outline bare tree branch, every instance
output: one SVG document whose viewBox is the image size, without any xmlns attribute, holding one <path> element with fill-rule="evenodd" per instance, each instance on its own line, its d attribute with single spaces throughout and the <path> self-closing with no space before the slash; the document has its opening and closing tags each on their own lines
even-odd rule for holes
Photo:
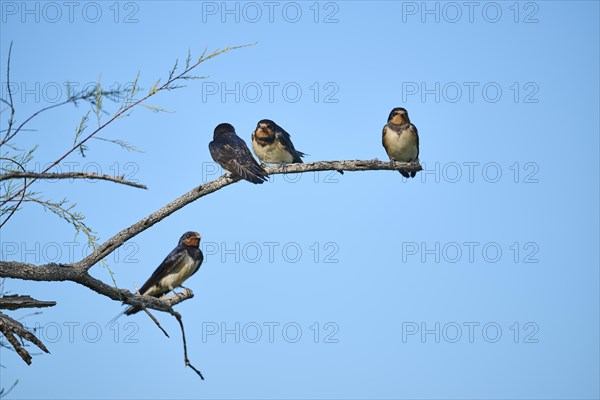
<svg viewBox="0 0 600 400">
<path fill-rule="evenodd" d="M 88 256 L 76 263 L 35 265 L 21 262 L 0 261 L 0 277 L 37 281 L 67 281 L 74 282 L 110 299 L 143 309 L 163 332 L 168 335 L 157 320 L 148 309 L 167 312 L 176 318 L 181 329 L 185 365 L 193 370 L 203 380 L 202 373 L 192 365 L 188 357 L 185 330 L 181 315 L 174 310 L 173 306 L 194 296 L 190 289 L 170 296 L 165 296 L 159 299 L 109 285 L 91 276 L 88 271 L 93 266 L 104 259 L 127 241 L 189 204 L 207 195 L 239 181 L 239 178 L 227 174 L 194 188 L 143 219 L 118 233 L 97 248 Z M 10 171 L 0 175 L 0 182 L 5 180 L 10 187 L 12 180 L 23 179 L 23 186 L 14 190 L 1 201 L 1 207 L 13 201 L 22 194 L 21 199 L 7 219 L 3 221 L 3 226 L 19 207 L 22 201 L 34 201 L 67 214 L 57 213 L 69 221 L 79 221 L 76 216 L 60 206 L 65 203 L 52 203 L 26 194 L 31 184 L 41 179 L 89 179 L 104 180 L 145 189 L 145 185 L 127 181 L 123 176 L 117 177 L 82 172 L 60 173 L 48 173 L 51 169 L 77 150 L 83 152 L 86 147 L 85 143 L 118 118 L 129 115 L 133 108 L 139 105 L 146 106 L 143 102 L 162 90 L 170 91 L 182 86 L 175 83 L 181 80 L 200 79 L 188 74 L 201 63 L 230 50 L 247 46 L 238 46 L 216 51 L 206 57 L 204 52 L 194 64 L 189 53 L 182 73 L 176 74 L 177 61 L 162 86 L 158 80 L 146 95 L 136 101 L 134 94 L 138 92 L 137 79 L 132 91 L 118 111 L 104 123 L 100 122 L 102 107 L 102 97 L 112 92 L 102 92 L 99 82 L 94 91 L 72 95 L 64 102 L 41 109 L 23 122 L 17 129 L 13 131 L 14 111 L 10 81 L 10 49 L 7 76 L 9 100 L 0 99 L 10 107 L 11 113 L 7 130 L 1 144 L 12 145 L 8 143 L 28 122 L 41 113 L 64 104 L 84 99 L 96 105 L 98 128 L 86 136 L 79 138 L 85 129 L 87 113 L 79 125 L 73 146 L 40 173 L 28 171 L 19 163 L 15 161 L 23 171 Z M 418 163 L 383 162 L 376 160 L 327 161 L 266 167 L 268 174 L 282 174 L 334 170 L 339 172 L 346 171 L 391 170 L 410 172 L 422 170 Z M 31 342 L 47 353 L 48 351 L 41 341 L 20 323 L 0 312 L 0 331 L 27 364 L 31 364 L 31 355 L 24 348 L 23 339 Z M 27 296 L 5 296 L 0 299 L 0 309 L 11 309 L 54 306 L 56 302 L 42 302 Z M 127 148 L 131 146 L 122 141 L 108 140 Z"/>
<path fill-rule="evenodd" d="M 181 293 L 159 299 L 132 293 L 128 290 L 113 287 L 91 276 L 88 270 L 130 239 L 187 205 L 207 195 L 239 181 L 241 179 L 227 174 L 212 181 L 196 187 L 143 219 L 118 233 L 101 245 L 87 257 L 75 264 L 56 264 L 52 263 L 38 266 L 26 263 L 5 261 L 0 261 L 0 277 L 38 281 L 72 281 L 87 287 L 97 293 L 117 301 L 146 310 L 148 308 L 167 312 L 176 318 L 181 328 L 185 365 L 195 371 L 200 378 L 205 379 L 200 371 L 191 364 L 187 354 L 187 344 L 181 315 L 172 308 L 176 304 L 193 297 L 192 291 L 188 289 Z M 376 159 L 368 160 L 322 161 L 318 162 L 270 166 L 265 168 L 270 175 L 333 170 L 338 171 L 354 171 L 387 170 L 411 172 L 423 170 L 419 163 L 385 162 Z M 6 328 L 12 326 L 5 322 L 0 329 L 22 358 L 29 364 L 32 358 L 19 344 L 11 332 L 21 335 L 30 334 L 26 338 L 39 346 L 37 338 L 26 331 L 26 333 Z M 148 312 L 155 323 L 166 334 L 156 319 Z M 39 347 L 46 351 L 44 347 Z"/>
<path fill-rule="evenodd" d="M 56 302 L 52 301 L 43 301 L 37 300 L 29 296 L 18 295 L 0 296 L 0 309 L 13 310 L 24 308 L 34 308 L 51 307 L 56 305 Z"/>
<path fill-rule="evenodd" d="M 30 332 L 19 322 L 0 312 L 0 331 L 7 339 L 14 349 L 19 355 L 28 365 L 31 364 L 31 356 L 27 350 L 25 350 L 15 335 L 34 344 L 44 352 L 49 353 L 48 349 L 45 346 L 37 337 Z"/>
<path fill-rule="evenodd" d="M 172 314 L 172 306 L 192 296 L 192 292 L 187 296 L 177 296 L 173 299 L 157 299 L 152 297 L 136 295 L 127 290 L 115 288 L 89 275 L 88 270 L 127 241 L 187 205 L 207 195 L 239 181 L 239 178 L 228 175 L 224 175 L 214 180 L 199 186 L 184 194 L 158 210 L 110 238 L 84 259 L 73 264 L 59 264 L 51 263 L 39 266 L 20 262 L 0 261 L 0 277 L 18 279 L 38 281 L 70 281 L 78 283 L 102 295 L 127 304 L 140 307 L 145 307 L 168 312 Z M 323 161 L 310 163 L 290 164 L 283 166 L 270 166 L 266 168 L 270 175 L 289 173 L 302 173 L 314 171 L 338 170 L 349 171 L 390 170 L 411 172 L 423 169 L 418 163 L 385 162 L 375 159 L 367 160 Z"/>
<path fill-rule="evenodd" d="M 79 268 L 86 270 L 111 253 L 125 242 L 187 205 L 205 196 L 240 180 L 240 178 L 224 175 L 217 179 L 194 188 L 143 219 L 118 233 L 101 245 L 84 259 L 74 265 Z M 342 171 L 401 170 L 407 172 L 423 170 L 419 163 L 385 162 L 376 159 L 370 160 L 321 161 L 317 162 L 290 164 L 266 167 L 267 172 L 271 175 L 290 173 L 300 173 L 331 170 Z"/>
<path fill-rule="evenodd" d="M 12 179 L 34 178 L 37 179 L 55 179 L 59 180 L 66 179 L 83 179 L 102 180 L 109 181 L 125 185 L 143 189 L 147 189 L 146 185 L 141 184 L 126 180 L 123 176 L 115 176 L 85 172 L 52 173 L 21 172 L 15 171 L 7 173 L 0 174 L 0 181 Z"/>
<path fill-rule="evenodd" d="M 192 365 L 188 358 L 185 334 L 181 315 L 172 308 L 174 305 L 194 297 L 193 291 L 186 288 L 183 292 L 157 298 L 132 293 L 127 290 L 115 288 L 104 283 L 88 274 L 86 270 L 82 271 L 67 265 L 49 264 L 42 266 L 36 266 L 24 263 L 0 261 L 0 276 L 21 279 L 51 281 L 72 281 L 87 287 L 95 292 L 115 300 L 122 301 L 127 304 L 143 309 L 167 337 L 169 336 L 157 320 L 146 308 L 150 308 L 166 312 L 174 316 L 180 324 L 184 350 L 184 359 L 185 365 L 190 367 L 203 379 L 201 372 Z M 15 350 L 27 364 L 31 364 L 31 356 L 20 344 L 13 334 L 15 334 L 35 344 L 41 349 L 48 353 L 44 345 L 20 323 L 0 312 L 0 332 L 4 335 Z"/>
<path fill-rule="evenodd" d="M 49 352 L 42 342 L 21 323 L 0 312 L 0 331 L 6 337 L 8 341 L 13 347 L 15 351 L 27 364 L 31 364 L 31 356 L 29 353 L 15 336 L 15 335 L 34 344 L 42 350 L 47 353 Z M 42 301 L 34 299 L 29 296 L 11 295 L 0 297 L 0 309 L 14 310 L 24 308 L 38 308 L 55 306 L 57 302 L 51 301 Z"/>
<path fill-rule="evenodd" d="M 138 295 L 133 293 L 128 290 L 116 288 L 105 283 L 93 277 L 86 272 L 75 268 L 69 264 L 59 264 L 51 263 L 38 266 L 31 264 L 19 262 L 4 261 L 0 261 L 0 277 L 34 281 L 45 281 L 49 282 L 68 281 L 74 282 L 82 285 L 97 293 L 117 301 L 137 307 L 145 307 L 167 312 L 172 313 L 172 306 L 193 297 L 193 293 L 191 291 L 164 297 L 158 299 L 154 297 Z"/>
</svg>

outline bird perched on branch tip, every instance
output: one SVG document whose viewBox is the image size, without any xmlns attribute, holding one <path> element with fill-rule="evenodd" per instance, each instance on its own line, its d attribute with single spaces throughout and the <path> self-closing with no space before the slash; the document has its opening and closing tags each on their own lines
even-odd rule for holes
<svg viewBox="0 0 600 400">
<path fill-rule="evenodd" d="M 391 160 L 403 162 L 419 162 L 419 138 L 417 129 L 415 125 L 411 123 L 406 109 L 399 107 L 393 109 L 390 113 L 386 124 L 383 128 L 382 137 L 382 144 Z M 415 171 L 408 172 L 404 171 L 399 171 L 405 178 L 415 177 L 416 173 Z"/>
<path fill-rule="evenodd" d="M 178 287 L 182 287 L 183 282 L 197 272 L 203 261 L 203 254 L 199 247 L 201 236 L 198 232 L 190 231 L 182 235 L 177 245 L 168 255 L 156 269 L 150 277 L 139 290 L 139 294 L 155 297 L 160 297 Z M 132 315 L 140 311 L 142 308 L 131 306 L 122 313 L 116 316 L 111 323 L 123 314 L 128 315 Z"/>
</svg>

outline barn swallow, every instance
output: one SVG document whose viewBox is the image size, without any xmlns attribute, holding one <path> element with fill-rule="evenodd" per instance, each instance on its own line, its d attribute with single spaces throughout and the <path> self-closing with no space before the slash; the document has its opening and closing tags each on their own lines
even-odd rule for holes
<svg viewBox="0 0 600 400">
<path fill-rule="evenodd" d="M 406 109 L 402 108 L 394 108 L 389 115 L 387 123 L 383 128 L 382 137 L 382 143 L 390 159 L 395 161 L 406 162 L 418 161 L 419 151 L 419 138 L 416 126 L 411 123 Z M 415 177 L 416 171 L 409 172 L 399 171 L 405 178 Z"/>
<path fill-rule="evenodd" d="M 212 158 L 222 167 L 231 174 L 256 184 L 261 184 L 267 180 L 268 174 L 257 162 L 252 155 L 244 140 L 237 135 L 233 126 L 227 123 L 222 123 L 217 126 L 214 131 L 213 141 L 209 142 L 209 148 Z"/>
<path fill-rule="evenodd" d="M 295 149 L 288 132 L 271 120 L 264 119 L 259 121 L 255 129 L 252 133 L 252 147 L 256 155 L 262 163 L 302 163 L 302 158 L 305 154 Z"/>
<path fill-rule="evenodd" d="M 302 157 L 306 156 L 306 154 L 295 149 L 290 134 L 273 121 L 266 119 L 259 121 L 256 128 L 252 133 L 252 147 L 256 155 L 262 163 L 275 163 L 279 164 L 292 163 L 303 163 Z M 343 175 L 343 170 L 337 171 Z"/>
<path fill-rule="evenodd" d="M 203 254 L 199 247 L 201 236 L 199 233 L 191 231 L 183 234 L 180 239 L 178 244 L 163 261 L 139 290 L 139 294 L 155 297 L 159 297 L 167 293 L 177 287 L 181 287 L 182 283 L 198 271 L 203 261 Z M 131 315 L 141 311 L 141 308 L 135 307 L 130 307 L 122 313 L 126 315 Z"/>
</svg>

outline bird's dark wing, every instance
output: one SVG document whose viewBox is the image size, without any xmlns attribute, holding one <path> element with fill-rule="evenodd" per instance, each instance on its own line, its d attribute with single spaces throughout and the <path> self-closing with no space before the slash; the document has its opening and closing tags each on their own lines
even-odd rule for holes
<svg viewBox="0 0 600 400">
<path fill-rule="evenodd" d="M 185 257 L 185 250 L 178 245 L 163 261 L 139 290 L 139 293 L 143 294 L 162 279 L 176 269 Z M 141 308 L 135 307 L 128 307 L 122 314 L 129 316 L 141 311 Z M 154 293 L 153 296 L 158 297 L 167 292 L 166 291 L 162 293 Z"/>
<path fill-rule="evenodd" d="M 139 290 L 140 293 L 143 294 L 162 279 L 170 274 L 179 267 L 179 265 L 184 259 L 186 254 L 186 250 L 178 245 L 163 261 L 157 268 L 150 277 Z"/>
<path fill-rule="evenodd" d="M 417 160 L 419 156 L 419 138 L 418 131 L 415 125 L 411 124 L 412 127 L 416 135 L 416 139 L 417 153 Z"/>
<path fill-rule="evenodd" d="M 209 143 L 209 148 L 212 158 L 224 168 L 242 178 L 253 183 L 258 184 L 262 183 L 267 180 L 268 173 L 256 162 L 246 144 L 243 140 L 233 133 L 223 135 Z"/>
<path fill-rule="evenodd" d="M 198 248 L 192 248 L 188 250 L 188 255 L 193 259 L 198 261 L 198 263 L 195 270 L 190 274 L 190 276 L 194 275 L 200 268 L 203 262 L 204 258 L 203 252 Z"/>
<path fill-rule="evenodd" d="M 233 147 L 229 144 L 216 140 L 214 140 L 209 143 L 209 150 L 212 157 L 214 161 L 215 161 L 224 168 L 227 168 L 227 166 L 231 161 L 234 156 L 235 152 Z"/>
<path fill-rule="evenodd" d="M 419 138 L 418 131 L 415 125 L 413 124 L 411 124 L 412 129 L 413 129 L 416 136 L 416 140 L 417 154 L 416 160 L 418 160 L 419 156 Z M 416 175 L 416 171 L 412 171 L 410 176 L 414 178 Z"/>
<path fill-rule="evenodd" d="M 292 143 L 290 134 L 286 132 L 282 127 L 278 127 L 276 133 L 276 138 L 285 148 L 293 157 L 293 163 L 303 163 L 301 157 L 305 156 L 304 152 L 297 151 L 294 147 L 293 143 Z"/>
<path fill-rule="evenodd" d="M 382 132 L 382 144 L 385 149 L 385 144 L 384 139 L 386 131 L 386 129 L 387 125 L 384 125 Z"/>
<path fill-rule="evenodd" d="M 256 184 L 261 184 L 267 180 L 267 173 L 256 161 L 245 144 L 242 146 L 235 146 L 235 155 L 230 164 L 233 172 L 237 174 L 244 179 Z"/>
</svg>

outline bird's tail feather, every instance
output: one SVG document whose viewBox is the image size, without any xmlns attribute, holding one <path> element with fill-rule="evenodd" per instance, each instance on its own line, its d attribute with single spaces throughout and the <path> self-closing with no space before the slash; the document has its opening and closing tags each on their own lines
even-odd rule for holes
<svg viewBox="0 0 600 400">
<path fill-rule="evenodd" d="M 142 308 L 134 307 L 128 307 L 123 313 L 124 315 L 129 316 L 134 314 L 142 310 L 140 309 Z"/>
<path fill-rule="evenodd" d="M 128 316 L 136 313 L 142 310 L 140 308 L 132 307 L 128 307 L 128 308 L 118 314 L 109 321 L 105 326 L 108 327 L 118 320 L 121 316 L 125 315 Z"/>
<path fill-rule="evenodd" d="M 108 327 L 118 320 L 121 316 L 125 314 L 126 310 L 121 312 L 111 319 L 105 326 L 106 327 Z"/>
<path fill-rule="evenodd" d="M 260 165 L 256 164 L 257 165 L 252 165 L 247 168 L 239 167 L 235 170 L 236 174 L 242 178 L 255 184 L 261 184 L 268 180 L 268 174 Z"/>
<path fill-rule="evenodd" d="M 309 155 L 307 154 L 296 150 L 294 155 L 293 151 L 292 153 L 293 157 L 293 162 L 296 163 L 303 163 L 303 161 L 301 157 L 305 157 Z"/>
</svg>

